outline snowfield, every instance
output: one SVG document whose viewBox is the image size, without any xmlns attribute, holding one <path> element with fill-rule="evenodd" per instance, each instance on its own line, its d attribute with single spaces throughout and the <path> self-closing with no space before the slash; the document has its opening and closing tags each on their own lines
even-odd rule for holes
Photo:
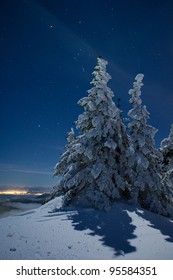
<svg viewBox="0 0 173 280">
<path fill-rule="evenodd" d="M 173 221 L 167 218 L 127 204 L 119 203 L 115 204 L 110 211 L 107 212 L 96 210 L 92 208 L 82 208 L 73 206 L 61 208 L 61 197 L 59 197 L 36 209 L 22 213 L 18 215 L 0 219 L 0 259 L 8 260 L 15 259 L 39 259 L 43 260 L 48 259 L 60 259 L 64 260 L 87 259 L 145 259 L 173 259 Z"/>
</svg>

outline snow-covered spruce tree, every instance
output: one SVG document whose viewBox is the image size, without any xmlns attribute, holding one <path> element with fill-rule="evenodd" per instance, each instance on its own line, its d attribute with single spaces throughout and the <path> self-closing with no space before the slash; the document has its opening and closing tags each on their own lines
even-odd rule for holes
<svg viewBox="0 0 173 280">
<path fill-rule="evenodd" d="M 120 116 L 120 111 L 116 106 L 112 99 L 114 95 L 107 84 L 111 77 L 106 71 L 107 61 L 99 57 L 97 60 L 97 65 L 93 73 L 94 77 L 91 83 L 93 87 L 88 92 L 88 96 L 79 100 L 78 104 L 82 107 L 84 111 L 78 118 L 76 122 L 76 127 L 79 132 L 77 138 L 73 137 L 69 144 L 67 145 L 65 153 L 61 157 L 55 168 L 55 175 L 62 176 L 62 179 L 58 185 L 54 187 L 53 195 L 64 195 L 64 205 L 74 201 L 79 203 L 84 201 L 99 209 L 109 209 L 112 202 L 128 193 L 128 177 L 126 173 L 126 168 L 127 161 L 126 152 L 128 145 L 128 140 L 125 129 Z"/>
<path fill-rule="evenodd" d="M 163 155 L 163 170 L 166 171 L 173 169 L 173 123 L 171 126 L 170 133 L 167 139 L 166 137 L 161 143 L 161 151 Z"/>
<path fill-rule="evenodd" d="M 167 194 L 169 198 L 169 203 L 172 204 L 173 204 L 173 125 L 172 123 L 169 136 L 162 141 L 161 144 L 161 149 L 160 149 L 163 155 L 162 170 L 163 174 L 163 178 L 162 182 L 164 185 L 166 191 L 167 189 Z"/>
<path fill-rule="evenodd" d="M 68 166 L 68 161 L 73 152 L 75 146 L 76 140 L 74 130 L 72 127 L 70 131 L 68 134 L 67 138 L 66 138 L 68 143 L 67 144 L 65 147 L 65 150 L 63 154 L 61 155 L 60 160 L 56 165 L 55 168 L 54 176 L 60 176 L 64 174 L 64 170 L 67 174 L 68 173 L 68 169 L 69 165 Z M 58 186 L 53 187 L 53 189 L 51 193 L 51 198 L 53 198 L 57 196 L 61 195 L 61 190 L 63 186 L 63 180 L 60 180 Z"/>
<path fill-rule="evenodd" d="M 130 121 L 128 125 L 130 135 L 130 139 L 131 144 L 129 150 L 129 168 L 131 168 L 131 177 L 132 189 L 131 191 L 132 199 L 141 206 L 159 214 L 168 215 L 166 204 L 167 204 L 167 199 L 165 195 L 163 186 L 161 182 L 161 172 L 160 163 L 162 159 L 162 155 L 159 151 L 155 146 L 155 142 L 154 138 L 157 131 L 157 129 L 152 126 L 147 124 L 150 115 L 145 106 L 142 105 L 141 94 L 141 88 L 143 85 L 142 81 L 143 81 L 144 74 L 139 74 L 135 77 L 135 81 L 133 84 L 133 89 L 128 90 L 131 96 L 130 103 L 133 107 L 128 113 L 129 118 L 130 116 Z"/>
</svg>

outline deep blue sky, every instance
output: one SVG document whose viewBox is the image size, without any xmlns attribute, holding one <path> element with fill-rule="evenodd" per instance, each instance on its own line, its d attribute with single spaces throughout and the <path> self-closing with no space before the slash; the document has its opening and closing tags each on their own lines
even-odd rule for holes
<svg viewBox="0 0 173 280">
<path fill-rule="evenodd" d="M 96 58 L 99 54 L 108 61 L 108 71 L 111 75 L 112 79 L 109 85 L 114 92 L 116 101 L 121 96 L 121 107 L 125 115 L 130 108 L 128 91 L 131 87 L 137 73 L 144 73 L 144 85 L 142 93 L 143 104 L 147 105 L 148 110 L 151 114 L 150 123 L 160 129 L 156 136 L 156 142 L 158 146 L 162 139 L 168 135 L 170 126 L 173 121 L 173 6 L 172 0 L 140 0 L 65 0 L 61 1 L 55 0 L 8 0 L 1 1 L 0 8 L 0 125 L 0 186 L 29 186 L 36 187 L 43 186 L 51 188 L 56 182 L 56 178 L 52 178 L 53 167 L 57 162 L 66 142 L 66 135 L 82 110 L 76 104 L 81 97 L 86 96 L 86 92 L 90 87 L 90 82 L 92 78 L 92 72 L 96 64 Z"/>
</svg>

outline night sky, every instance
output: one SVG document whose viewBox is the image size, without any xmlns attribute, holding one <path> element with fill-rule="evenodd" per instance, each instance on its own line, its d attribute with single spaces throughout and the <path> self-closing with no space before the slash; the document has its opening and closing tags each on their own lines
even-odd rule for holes
<svg viewBox="0 0 173 280">
<path fill-rule="evenodd" d="M 108 61 L 108 71 L 112 78 L 109 84 L 115 95 L 114 101 L 117 102 L 117 98 L 121 97 L 121 107 L 124 117 L 130 108 L 128 91 L 132 86 L 136 74 L 144 73 L 144 86 L 142 90 L 142 99 L 151 115 L 150 123 L 159 129 L 156 138 L 157 147 L 163 138 L 168 136 L 170 126 L 173 120 L 173 2 L 165 0 L 83 0 L 5 0 L 0 3 L 0 154 L 0 188 L 13 186 L 38 187 L 47 187 L 51 189 L 56 183 L 56 178 L 52 178 L 53 169 L 64 149 L 67 133 L 82 111 L 77 104 L 78 100 L 87 95 L 86 91 L 91 88 L 92 73 L 96 63 L 97 56 L 100 55 Z"/>
</svg>

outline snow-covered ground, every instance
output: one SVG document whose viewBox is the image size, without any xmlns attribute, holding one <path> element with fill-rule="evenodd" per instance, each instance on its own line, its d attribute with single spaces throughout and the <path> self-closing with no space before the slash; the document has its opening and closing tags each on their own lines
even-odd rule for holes
<svg viewBox="0 0 173 280">
<path fill-rule="evenodd" d="M 108 212 L 99 211 L 91 208 L 81 208 L 72 206 L 61 209 L 61 198 L 57 198 L 44 205 L 36 209 L 13 216 L 0 219 L 0 259 L 90 259 L 173 259 L 173 221 L 169 219 L 149 212 L 131 205 L 120 203 L 115 204 L 113 208 Z"/>
</svg>

